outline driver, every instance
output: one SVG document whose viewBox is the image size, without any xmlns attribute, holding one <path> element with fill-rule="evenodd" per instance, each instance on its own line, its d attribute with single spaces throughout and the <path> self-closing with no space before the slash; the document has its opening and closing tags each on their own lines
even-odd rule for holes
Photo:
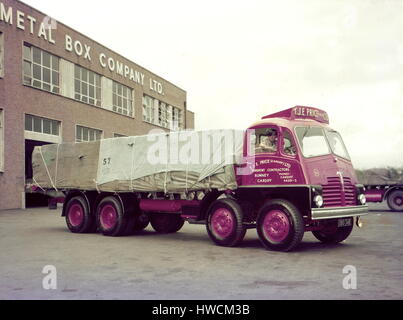
<svg viewBox="0 0 403 320">
<path fill-rule="evenodd" d="M 265 134 L 261 135 L 260 138 L 260 144 L 258 147 L 264 152 L 276 152 L 277 150 L 277 131 L 273 129 L 268 129 Z"/>
</svg>

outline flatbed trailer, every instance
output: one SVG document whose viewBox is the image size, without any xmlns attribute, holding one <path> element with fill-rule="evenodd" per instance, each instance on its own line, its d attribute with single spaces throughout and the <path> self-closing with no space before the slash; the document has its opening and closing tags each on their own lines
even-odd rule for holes
<svg viewBox="0 0 403 320">
<path fill-rule="evenodd" d="M 399 212 L 403 212 L 403 184 L 380 184 L 376 185 L 370 184 L 372 185 L 364 185 L 365 189 L 365 195 L 368 202 L 372 202 L 379 203 L 386 202 L 390 210 Z"/>
<path fill-rule="evenodd" d="M 56 191 L 60 201 L 60 193 L 64 194 L 62 215 L 72 233 L 99 232 L 106 236 L 125 236 L 144 229 L 150 223 L 155 231 L 161 233 L 173 233 L 179 231 L 185 222 L 205 225 L 208 235 L 215 244 L 230 247 L 238 245 L 243 239 L 247 229 L 256 228 L 260 241 L 266 249 L 280 251 L 291 251 L 299 245 L 305 232 L 312 232 L 317 239 L 326 243 L 337 243 L 346 239 L 351 233 L 355 224 L 361 227 L 360 216 L 368 213 L 363 185 L 358 183 L 350 158 L 339 133 L 329 127 L 329 118 L 325 111 L 311 107 L 298 106 L 267 116 L 250 126 L 244 133 L 240 162 L 234 163 L 229 167 L 233 174 L 235 184 L 227 184 L 233 187 L 213 188 L 204 185 L 199 189 L 173 190 L 138 190 L 134 187 L 129 190 L 104 191 L 101 184 L 93 188 L 57 188 L 52 180 L 47 186 L 38 183 L 34 186 L 43 192 Z M 36 148 L 34 152 L 46 155 L 47 146 Z M 108 165 L 108 158 L 102 158 L 103 165 Z M 39 165 L 34 166 L 34 182 L 37 169 Z"/>
</svg>

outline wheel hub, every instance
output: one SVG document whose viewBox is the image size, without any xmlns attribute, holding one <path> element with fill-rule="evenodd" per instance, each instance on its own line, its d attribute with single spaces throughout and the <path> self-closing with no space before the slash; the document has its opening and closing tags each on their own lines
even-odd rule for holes
<svg viewBox="0 0 403 320">
<path fill-rule="evenodd" d="M 82 207 L 78 204 L 73 204 L 70 208 L 68 214 L 69 221 L 73 227 L 75 227 L 79 226 L 83 222 L 84 216 L 84 212 Z"/>
<path fill-rule="evenodd" d="M 403 198 L 399 196 L 398 196 L 394 199 L 394 203 L 398 206 L 402 206 L 403 204 Z"/>
<path fill-rule="evenodd" d="M 280 242 L 286 239 L 290 231 L 290 223 L 287 215 L 283 211 L 279 210 L 273 210 L 266 214 L 263 223 L 263 230 L 266 237 L 271 241 L 276 242 Z"/>
<path fill-rule="evenodd" d="M 112 229 L 115 225 L 117 221 L 117 213 L 115 208 L 111 205 L 105 205 L 101 210 L 100 216 L 100 220 L 101 224 L 104 229 Z"/>
<path fill-rule="evenodd" d="M 219 238 L 225 238 L 231 235 L 232 232 L 234 227 L 234 220 L 232 215 L 230 211 L 224 208 L 220 208 L 215 211 L 212 216 L 211 221 L 212 230 L 215 235 Z"/>
</svg>

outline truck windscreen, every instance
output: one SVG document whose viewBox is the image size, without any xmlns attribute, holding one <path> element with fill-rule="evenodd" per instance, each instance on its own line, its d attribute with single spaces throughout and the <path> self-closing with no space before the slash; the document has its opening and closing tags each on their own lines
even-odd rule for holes
<svg viewBox="0 0 403 320">
<path fill-rule="evenodd" d="M 295 129 L 297 135 L 299 144 L 301 148 L 303 155 L 308 158 L 313 157 L 330 154 L 331 152 L 340 157 L 350 160 L 349 155 L 341 137 L 339 133 L 333 130 L 326 130 L 320 127 L 298 127 Z"/>
<path fill-rule="evenodd" d="M 313 157 L 330 154 L 330 149 L 326 139 L 324 131 L 321 127 L 298 127 L 296 129 L 295 128 L 299 143 L 304 157 Z"/>
<path fill-rule="evenodd" d="M 343 158 L 350 160 L 350 157 L 342 139 L 340 135 L 337 131 L 331 130 L 326 130 L 326 136 L 333 153 Z"/>
</svg>

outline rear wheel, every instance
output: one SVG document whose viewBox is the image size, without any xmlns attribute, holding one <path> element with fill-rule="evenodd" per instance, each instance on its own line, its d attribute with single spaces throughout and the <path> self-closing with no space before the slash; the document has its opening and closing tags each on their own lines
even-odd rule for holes
<svg viewBox="0 0 403 320">
<path fill-rule="evenodd" d="M 155 231 L 166 234 L 169 233 L 174 233 L 178 231 L 182 228 L 184 224 L 184 221 L 179 214 L 165 214 L 155 213 L 153 214 L 152 214 L 150 219 L 151 225 Z"/>
<path fill-rule="evenodd" d="M 298 209 L 289 201 L 280 199 L 277 199 L 266 202 L 259 211 L 257 222 L 257 230 L 260 240 L 265 247 L 270 250 L 287 252 L 295 248 L 302 240 L 304 233 L 304 221 Z"/>
<path fill-rule="evenodd" d="M 403 190 L 394 190 L 388 195 L 387 202 L 390 209 L 394 211 L 403 211 Z"/>
<path fill-rule="evenodd" d="M 65 213 L 66 211 L 66 223 L 70 231 L 74 233 L 88 233 L 96 231 L 96 226 L 94 217 L 91 215 L 88 204 L 84 197 L 80 196 L 72 197 L 67 203 Z"/>
<path fill-rule="evenodd" d="M 239 244 L 243 239 L 246 233 L 246 229 L 243 224 L 243 213 L 241 208 L 235 200 L 231 199 L 220 199 L 213 202 L 208 211 L 208 215 L 206 227 L 209 236 L 214 243 L 221 246 L 233 247 Z"/>
<path fill-rule="evenodd" d="M 150 220 L 148 216 L 144 214 L 141 214 L 135 217 L 134 228 L 134 232 L 138 232 L 144 230 L 149 224 Z"/>
<path fill-rule="evenodd" d="M 103 199 L 97 206 L 97 224 L 99 229 L 104 235 L 109 236 L 121 236 L 126 235 L 133 229 L 134 217 L 128 213 L 124 213 L 120 200 L 113 196 L 108 196 Z"/>
<path fill-rule="evenodd" d="M 349 226 L 342 227 L 338 227 L 338 222 L 337 220 L 333 221 L 325 226 L 323 230 L 317 231 L 312 231 L 313 235 L 319 240 L 324 243 L 334 244 L 337 243 L 341 242 L 348 238 L 348 236 L 352 233 L 354 222 L 352 217 Z"/>
</svg>

